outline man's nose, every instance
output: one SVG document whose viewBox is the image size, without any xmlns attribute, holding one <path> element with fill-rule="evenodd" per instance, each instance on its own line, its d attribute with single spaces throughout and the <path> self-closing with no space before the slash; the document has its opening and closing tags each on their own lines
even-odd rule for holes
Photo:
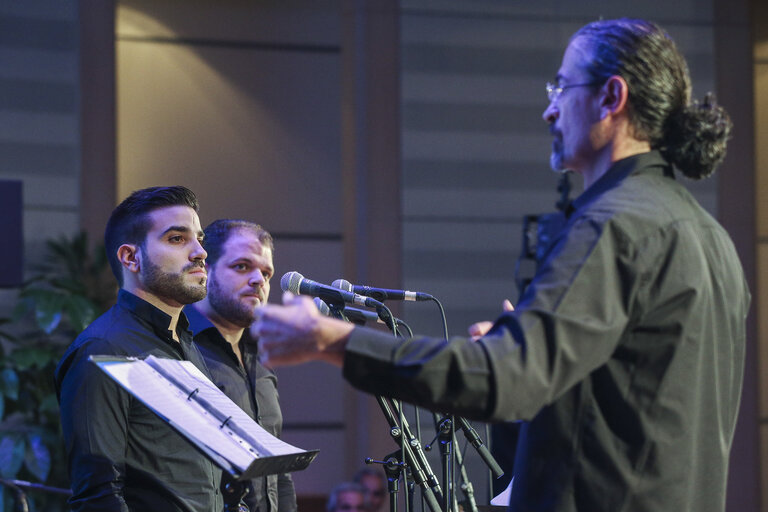
<svg viewBox="0 0 768 512">
<path fill-rule="evenodd" d="M 549 124 L 551 124 L 555 122 L 559 116 L 559 111 L 555 105 L 554 102 L 550 102 L 545 110 L 542 115 L 543 120 Z"/>
<path fill-rule="evenodd" d="M 207 253 L 203 247 L 199 240 L 195 240 L 193 249 L 190 255 L 190 260 L 196 261 L 199 260 L 203 260 L 207 257 Z"/>
</svg>

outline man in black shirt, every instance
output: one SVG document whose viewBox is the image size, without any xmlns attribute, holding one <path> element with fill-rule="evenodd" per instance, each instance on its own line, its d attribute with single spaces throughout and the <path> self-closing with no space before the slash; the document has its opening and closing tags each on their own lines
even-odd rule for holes
<svg viewBox="0 0 768 512">
<path fill-rule="evenodd" d="M 282 417 L 277 394 L 277 379 L 274 373 L 260 364 L 255 343 L 250 337 L 248 330 L 254 319 L 254 308 L 266 302 L 270 291 L 270 280 L 274 272 L 273 259 L 273 242 L 270 234 L 258 225 L 247 221 L 222 219 L 214 222 L 206 228 L 204 245 L 207 252 L 208 294 L 206 298 L 185 309 L 194 337 L 211 373 L 213 382 L 242 409 L 273 435 L 279 437 L 281 433 Z M 289 474 L 280 474 L 252 480 L 244 500 L 251 512 L 294 512 L 297 508 L 293 482 Z M 225 494 L 225 501 L 236 497 Z M 229 483 L 226 474 L 223 484 Z"/>
<path fill-rule="evenodd" d="M 73 511 L 218 512 L 224 507 L 220 489 L 221 471 L 169 425 L 112 380 L 87 358 L 92 354 L 140 357 L 153 356 L 190 361 L 208 376 L 206 366 L 187 329 L 188 323 L 182 311 L 183 306 L 202 299 L 206 293 L 205 251 L 202 246 L 203 233 L 197 214 L 198 204 L 194 194 L 184 187 L 154 187 L 134 192 L 113 211 L 105 231 L 105 245 L 110 265 L 121 287 L 116 305 L 86 328 L 67 349 L 55 372 L 55 380 L 60 405 L 62 428 L 67 450 L 72 493 L 70 504 Z"/>
<path fill-rule="evenodd" d="M 398 339 L 320 315 L 309 299 L 284 295 L 285 306 L 264 305 L 254 326 L 263 356 L 273 365 L 323 360 L 342 366 L 345 378 L 359 389 L 404 400 L 437 410 L 485 420 L 525 420 L 518 441 L 509 510 L 551 512 L 723 512 L 728 466 L 742 384 L 749 293 L 736 250 L 726 232 L 675 178 L 675 170 L 694 180 L 709 176 L 723 159 L 731 125 L 726 112 L 709 97 L 694 103 L 686 62 L 670 38 L 656 25 L 640 19 L 599 20 L 582 27 L 571 39 L 554 82 L 545 86 L 549 103 L 543 115 L 553 139 L 550 161 L 555 171 L 571 170 L 583 176 L 585 191 L 568 207 L 567 221 L 514 309 L 471 333 L 480 339 Z"/>
</svg>

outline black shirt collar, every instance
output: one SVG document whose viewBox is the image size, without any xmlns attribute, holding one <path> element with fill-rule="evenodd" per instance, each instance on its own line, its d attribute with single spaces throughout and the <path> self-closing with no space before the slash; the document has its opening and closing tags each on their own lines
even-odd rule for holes
<svg viewBox="0 0 768 512">
<path fill-rule="evenodd" d="M 637 169 L 657 168 L 659 172 L 673 178 L 672 168 L 657 149 L 648 152 L 635 155 L 616 161 L 598 180 L 578 197 L 571 202 L 566 211 L 567 216 L 571 216 L 575 212 L 583 208 L 607 191 L 614 187 Z"/>
<path fill-rule="evenodd" d="M 189 305 L 183 309 L 189 320 L 190 328 L 193 333 L 195 342 L 200 346 L 207 344 L 213 344 L 226 352 L 233 361 L 237 367 L 240 367 L 240 363 L 234 351 L 232 346 L 223 336 L 215 325 L 193 305 Z M 241 343 L 245 335 L 245 333 L 241 338 Z M 244 333 L 248 332 L 247 328 Z M 242 356 L 245 357 L 245 352 Z"/>
<path fill-rule="evenodd" d="M 215 326 L 206 316 L 201 313 L 193 305 L 189 305 L 184 308 L 184 312 L 186 315 L 189 322 L 189 328 L 195 336 L 199 333 L 208 329 L 214 329 L 218 332 Z"/>
<path fill-rule="evenodd" d="M 171 320 L 171 316 L 150 303 L 131 293 L 123 289 L 119 289 L 117 304 L 147 322 L 156 333 L 164 338 L 173 336 L 169 328 Z M 180 340 L 184 338 L 183 334 L 189 337 L 189 322 L 183 311 L 179 315 L 176 331 L 179 336 Z"/>
</svg>

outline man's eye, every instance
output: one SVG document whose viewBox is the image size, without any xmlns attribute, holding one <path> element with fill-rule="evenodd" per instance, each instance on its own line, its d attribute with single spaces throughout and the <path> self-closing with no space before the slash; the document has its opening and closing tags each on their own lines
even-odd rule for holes
<svg viewBox="0 0 768 512">
<path fill-rule="evenodd" d="M 181 242 L 183 241 L 183 237 L 180 235 L 174 235 L 169 238 L 169 241 L 174 242 Z"/>
<path fill-rule="evenodd" d="M 233 265 L 233 269 L 238 271 L 242 271 L 247 269 L 246 265 L 242 263 L 238 263 L 238 264 Z"/>
</svg>

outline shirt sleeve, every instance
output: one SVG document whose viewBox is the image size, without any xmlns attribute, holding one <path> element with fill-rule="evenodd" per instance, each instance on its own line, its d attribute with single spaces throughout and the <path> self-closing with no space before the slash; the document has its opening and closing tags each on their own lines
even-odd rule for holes
<svg viewBox="0 0 768 512">
<path fill-rule="evenodd" d="M 60 407 L 63 433 L 67 450 L 71 485 L 74 494 L 70 499 L 71 510 L 77 512 L 96 511 L 129 512 L 123 497 L 124 464 L 127 434 L 127 421 L 130 399 L 126 393 L 94 364 L 87 359 L 91 353 L 105 353 L 98 350 L 94 351 L 94 345 L 100 345 L 96 339 L 93 343 L 87 343 L 72 355 L 73 361 L 62 380 L 60 394 Z"/>
<path fill-rule="evenodd" d="M 354 386 L 368 392 L 400 399 L 436 411 L 455 413 L 472 419 L 506 421 L 531 418 L 540 410 L 609 359 L 627 325 L 628 302 L 634 297 L 629 283 L 636 282 L 630 254 L 619 233 L 605 233 L 604 223 L 586 218 L 578 221 L 560 238 L 515 310 L 501 316 L 486 336 L 477 341 L 458 337 L 447 340 L 430 338 L 398 339 L 384 333 L 357 327 L 351 335 L 345 352 L 344 375 Z"/>
</svg>

